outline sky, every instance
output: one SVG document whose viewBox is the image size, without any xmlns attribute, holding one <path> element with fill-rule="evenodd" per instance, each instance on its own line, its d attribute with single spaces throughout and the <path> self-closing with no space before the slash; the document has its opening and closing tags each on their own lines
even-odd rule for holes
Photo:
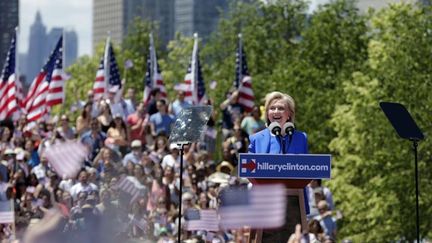
<svg viewBox="0 0 432 243">
<path fill-rule="evenodd" d="M 21 53 L 27 53 L 29 42 L 30 27 L 35 20 L 36 12 L 40 11 L 42 19 L 42 22 L 46 27 L 48 33 L 52 27 L 62 27 L 68 30 L 72 29 L 76 31 L 78 38 L 78 57 L 87 54 L 91 55 L 92 41 L 92 0 L 20 0 L 19 20 L 20 24 L 19 51 Z"/>
</svg>

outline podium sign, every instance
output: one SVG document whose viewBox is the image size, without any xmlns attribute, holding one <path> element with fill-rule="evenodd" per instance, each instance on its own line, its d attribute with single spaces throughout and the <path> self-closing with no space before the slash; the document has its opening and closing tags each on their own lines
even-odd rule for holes
<svg viewBox="0 0 432 243">
<path fill-rule="evenodd" d="M 243 153 L 239 153 L 239 177 L 254 178 L 279 179 L 331 179 L 331 155 L 325 154 L 265 154 Z"/>
</svg>

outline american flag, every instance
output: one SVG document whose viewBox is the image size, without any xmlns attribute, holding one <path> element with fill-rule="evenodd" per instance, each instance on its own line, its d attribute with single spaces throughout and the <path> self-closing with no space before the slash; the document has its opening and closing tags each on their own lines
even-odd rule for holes
<svg viewBox="0 0 432 243">
<path fill-rule="evenodd" d="M 19 106 L 17 102 L 17 89 L 20 85 L 19 78 L 17 77 L 16 66 L 16 32 L 12 38 L 10 48 L 7 54 L 6 61 L 3 68 L 0 79 L 0 120 L 4 120 L 5 118 L 13 116 L 16 111 L 18 110 Z"/>
<path fill-rule="evenodd" d="M 69 78 L 67 74 L 64 72 L 63 67 L 63 48 L 60 48 L 59 51 L 58 58 L 57 58 L 55 63 L 54 68 L 49 86 L 48 93 L 46 98 L 46 102 L 47 106 L 51 107 L 63 103 L 65 98 L 65 94 L 64 89 L 65 81 Z"/>
<path fill-rule="evenodd" d="M 107 75 L 109 77 L 108 82 L 108 89 L 110 89 L 114 87 L 118 89 L 116 90 L 121 90 L 122 86 L 119 69 L 118 66 L 115 56 L 114 50 L 110 42 L 109 44 L 108 53 L 108 57 L 106 57 L 109 61 L 109 63 L 105 66 L 109 66 L 108 72 Z"/>
<path fill-rule="evenodd" d="M 43 117 L 48 111 L 46 104 L 46 98 L 49 92 L 50 84 L 52 80 L 53 70 L 57 68 L 58 70 L 58 66 L 57 60 L 62 58 L 62 53 L 63 37 L 60 37 L 54 49 L 50 55 L 48 60 L 40 72 L 33 81 L 27 94 L 27 96 L 24 102 L 24 105 L 27 112 L 27 117 L 28 121 L 36 121 Z"/>
<path fill-rule="evenodd" d="M 185 100 L 190 102 L 193 104 L 204 104 L 207 100 L 205 86 L 202 74 L 201 67 L 199 59 L 198 42 L 198 36 L 195 32 L 194 37 L 194 44 L 193 51 L 190 64 L 188 68 L 187 73 L 185 76 L 185 82 L 184 80 L 185 85 L 183 85 L 181 89 L 185 90 Z"/>
<path fill-rule="evenodd" d="M 84 161 L 88 154 L 86 146 L 79 142 L 75 141 L 66 141 L 68 142 L 58 143 L 52 145 L 46 149 L 45 154 L 49 162 L 54 170 L 60 177 L 65 178 L 75 178 L 81 168 Z"/>
<path fill-rule="evenodd" d="M 144 231 L 146 231 L 148 228 L 148 224 L 147 220 L 143 217 L 142 217 L 139 219 L 138 219 L 132 215 L 129 215 L 130 221 L 131 219 L 130 223 L 135 226 Z"/>
<path fill-rule="evenodd" d="M 102 56 L 96 75 L 96 77 L 93 88 L 94 98 L 95 100 L 99 100 L 104 97 L 105 89 L 105 76 L 104 63 L 104 59 Z"/>
<path fill-rule="evenodd" d="M 250 190 L 242 188 L 230 188 L 221 192 L 221 205 L 219 208 L 221 227 L 225 229 L 238 229 L 247 226 L 260 229 L 281 227 L 285 222 L 286 200 L 285 186 L 274 183 L 273 185 L 265 185 L 255 186 Z"/>
<path fill-rule="evenodd" d="M 140 197 L 145 195 L 145 186 L 142 185 L 135 177 L 131 176 L 126 176 L 122 178 L 121 178 L 115 187 L 123 191 L 132 196 L 130 203 L 132 204 L 134 202 Z"/>
<path fill-rule="evenodd" d="M 195 209 L 188 209 L 185 214 L 186 220 L 186 230 L 191 231 L 201 230 L 218 232 L 219 230 L 219 222 L 216 210 L 212 209 L 201 210 Z"/>
<path fill-rule="evenodd" d="M 117 94 L 121 92 L 122 85 L 120 77 L 120 74 L 113 47 L 112 47 L 109 36 L 106 42 L 104 55 L 101 60 L 96 74 L 96 78 L 93 87 L 94 99 L 97 100 L 107 96 L 106 94 L 108 90 L 113 89 L 117 90 Z"/>
<path fill-rule="evenodd" d="M 246 112 L 251 112 L 254 104 L 255 97 L 252 88 L 252 82 L 251 77 L 249 73 L 246 58 L 246 54 L 245 54 L 242 42 L 242 36 L 243 35 L 239 34 L 239 42 L 236 54 L 236 75 L 234 83 L 235 87 L 239 90 L 239 102 L 244 108 Z"/>
<path fill-rule="evenodd" d="M 151 60 L 150 55 L 149 53 L 147 60 L 147 69 L 146 74 L 144 80 L 144 87 L 143 102 L 146 104 L 150 101 L 152 88 L 153 86 L 152 87 L 151 68 Z"/>
<path fill-rule="evenodd" d="M 11 206 L 13 205 L 10 199 L 6 201 L 0 201 L 0 224 L 7 224 L 14 223 L 15 220 L 14 215 L 14 208 Z"/>
<path fill-rule="evenodd" d="M 149 53 L 147 60 L 147 68 L 146 75 L 144 81 L 144 92 L 143 101 L 147 104 L 150 99 L 150 94 L 152 89 L 154 88 L 158 88 L 161 92 L 161 96 L 166 99 L 167 95 L 165 85 L 162 77 L 161 72 L 159 65 L 157 61 L 157 57 L 152 33 L 151 32 L 149 36 L 150 40 Z"/>
</svg>

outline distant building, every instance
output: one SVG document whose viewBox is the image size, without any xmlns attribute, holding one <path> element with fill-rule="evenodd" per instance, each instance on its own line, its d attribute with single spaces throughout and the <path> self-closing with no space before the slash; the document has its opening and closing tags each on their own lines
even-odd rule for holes
<svg viewBox="0 0 432 243">
<path fill-rule="evenodd" d="M 32 80 L 41 69 L 45 62 L 48 57 L 46 49 L 46 28 L 42 21 L 41 15 L 39 11 L 36 14 L 35 22 L 30 26 L 29 44 L 27 56 L 27 71 L 26 75 L 28 80 Z"/>
<path fill-rule="evenodd" d="M 28 52 L 27 54 L 19 53 L 19 68 L 20 74 L 24 76 L 27 82 L 32 82 L 34 78 L 39 73 L 55 46 L 60 37 L 64 34 L 64 68 L 70 65 L 77 59 L 78 53 L 78 38 L 76 32 L 73 30 L 69 30 L 63 31 L 63 28 L 59 27 L 54 27 L 47 33 L 46 28 L 42 21 L 41 13 L 37 11 L 35 21 L 30 28 L 29 45 Z"/>
<path fill-rule="evenodd" d="M 63 28 L 58 27 L 54 27 L 48 32 L 45 38 L 45 44 L 46 54 L 45 59 L 47 59 L 49 55 L 55 47 L 59 39 L 63 34 Z"/>
<path fill-rule="evenodd" d="M 413 4 L 418 3 L 428 5 L 430 4 L 431 0 L 378 0 L 356 0 L 355 3 L 356 7 L 360 10 L 361 14 L 367 12 L 369 8 L 377 10 L 379 10 L 386 7 L 390 4 L 399 3 L 411 3 Z M 319 5 L 330 3 L 335 0 L 312 0 L 311 3 L 311 8 L 309 12 L 311 13 L 318 8 Z"/>
<path fill-rule="evenodd" d="M 173 39 L 175 31 L 174 26 L 175 22 L 174 21 L 174 2 L 176 1 L 170 0 L 160 0 L 156 1 L 152 0 L 142 0 L 142 10 L 139 16 L 143 19 L 156 22 L 159 26 L 159 31 L 158 35 L 161 39 L 161 42 L 165 45 L 171 40 Z"/>
<path fill-rule="evenodd" d="M 6 56 L 10 46 L 12 37 L 15 31 L 15 29 L 19 24 L 19 0 L 2 0 L 0 3 L 0 70 L 2 70 Z"/>
<path fill-rule="evenodd" d="M 198 36 L 205 38 L 209 36 L 212 32 L 216 30 L 218 22 L 220 18 L 221 14 L 227 11 L 229 6 L 229 0 L 175 0 L 175 31 L 183 34 L 187 36 L 192 36 L 196 32 L 200 35 Z"/>
<path fill-rule="evenodd" d="M 63 28 L 53 27 L 55 28 L 52 28 L 47 36 L 46 44 L 47 46 L 47 58 L 49 54 L 53 49 L 54 49 L 57 42 L 60 37 L 60 36 L 64 35 L 63 39 L 64 57 L 63 66 L 66 67 L 70 66 L 77 58 L 78 54 L 78 38 L 76 33 L 73 29 L 69 31 L 67 30 L 63 32 Z"/>
<path fill-rule="evenodd" d="M 159 31 L 158 36 L 160 37 L 163 44 L 167 44 L 174 36 L 174 0 L 131 0 L 127 1 L 117 0 L 93 0 L 93 52 L 94 52 L 98 44 L 105 40 L 110 31 L 111 40 L 120 45 L 127 34 L 133 20 L 137 17 L 147 20 L 154 21 L 159 24 Z"/>
<path fill-rule="evenodd" d="M 18 59 L 18 73 L 23 76 L 23 79 L 20 80 L 27 79 L 27 54 L 25 53 L 18 53 L 17 57 Z"/>
<path fill-rule="evenodd" d="M 124 22 L 124 8 L 123 3 L 127 1 L 119 0 L 93 0 L 93 54 L 95 51 L 97 46 L 100 42 L 104 41 L 107 36 L 109 30 L 111 37 L 112 41 L 118 44 L 121 43 L 126 32 Z"/>
<path fill-rule="evenodd" d="M 78 56 L 78 47 L 79 47 L 77 34 L 75 30 L 71 30 L 69 31 L 65 31 L 65 35 L 64 37 L 65 41 L 65 45 L 64 49 L 65 61 L 64 59 L 63 64 L 64 68 L 69 66 L 75 62 Z"/>
</svg>

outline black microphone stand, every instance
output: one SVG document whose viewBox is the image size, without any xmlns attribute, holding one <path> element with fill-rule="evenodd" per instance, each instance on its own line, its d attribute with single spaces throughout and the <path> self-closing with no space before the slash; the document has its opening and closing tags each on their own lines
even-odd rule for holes
<svg viewBox="0 0 432 243">
<path fill-rule="evenodd" d="M 420 242 L 420 228 L 419 209 L 419 192 L 418 173 L 418 144 L 419 140 L 417 139 L 410 139 L 413 143 L 413 149 L 415 160 L 415 176 L 416 196 L 416 228 L 417 242 Z"/>
<path fill-rule="evenodd" d="M 179 181 L 180 179 L 179 192 L 179 210 L 178 219 L 179 217 L 178 226 L 178 242 L 180 243 L 181 241 L 181 227 L 182 209 L 182 196 L 183 178 L 183 160 L 184 150 L 184 146 L 189 144 L 189 142 L 180 142 L 182 143 L 178 143 L 178 145 L 180 148 L 180 176 Z"/>
</svg>

